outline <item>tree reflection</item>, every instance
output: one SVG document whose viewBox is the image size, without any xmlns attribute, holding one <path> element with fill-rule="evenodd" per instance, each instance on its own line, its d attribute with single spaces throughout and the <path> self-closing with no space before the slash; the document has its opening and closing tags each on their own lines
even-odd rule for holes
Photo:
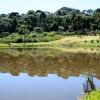
<svg viewBox="0 0 100 100">
<path fill-rule="evenodd" d="M 83 88 L 85 93 L 88 93 L 93 91 L 96 90 L 96 89 L 93 79 L 95 76 L 93 73 L 89 72 L 86 72 L 81 75 L 85 78 L 85 82 L 83 84 Z"/>
<path fill-rule="evenodd" d="M 73 53 L 68 53 L 55 50 L 55 51 L 50 50 L 46 49 L 47 50 L 37 49 L 24 49 L 26 50 L 18 49 L 3 49 L 1 50 L 0 51 L 0 71 L 6 73 L 11 73 L 11 75 L 17 76 L 21 73 L 28 73 L 29 76 L 36 76 L 34 75 L 41 76 L 46 76 L 51 73 L 56 74 L 61 77 L 64 78 L 66 78 L 70 76 L 78 76 L 81 74 L 79 73 L 85 72 L 89 70 L 91 70 L 91 72 L 96 74 L 98 79 L 100 79 L 100 55 L 93 54 L 77 53 L 79 54 Z"/>
</svg>

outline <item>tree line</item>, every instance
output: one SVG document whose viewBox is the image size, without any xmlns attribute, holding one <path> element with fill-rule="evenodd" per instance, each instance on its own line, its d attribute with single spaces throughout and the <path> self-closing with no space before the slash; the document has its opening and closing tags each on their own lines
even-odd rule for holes
<svg viewBox="0 0 100 100">
<path fill-rule="evenodd" d="M 8 14 L 0 14 L 0 36 L 4 36 L 8 35 L 12 33 L 27 34 L 31 33 L 32 31 L 41 32 L 52 32 L 50 31 L 58 32 L 62 32 L 69 33 L 74 32 L 76 35 L 77 33 L 84 34 L 100 32 L 100 8 L 99 8 L 95 10 L 90 10 L 92 9 L 87 10 L 79 11 L 81 10 L 66 7 L 62 7 L 62 8 L 58 10 L 54 13 L 52 13 L 45 11 L 38 10 L 36 11 L 30 10 L 25 14 L 20 14 L 17 12 L 12 12 Z"/>
</svg>

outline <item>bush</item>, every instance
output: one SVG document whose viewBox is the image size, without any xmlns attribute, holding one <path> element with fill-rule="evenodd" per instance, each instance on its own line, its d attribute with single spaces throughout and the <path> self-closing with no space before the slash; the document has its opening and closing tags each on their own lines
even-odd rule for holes
<svg viewBox="0 0 100 100">
<path fill-rule="evenodd" d="M 33 38 L 37 37 L 37 34 L 33 34 L 32 36 Z"/>
<path fill-rule="evenodd" d="M 43 36 L 47 36 L 54 37 L 56 35 L 54 33 L 50 32 L 51 33 L 45 32 L 41 35 Z"/>
<path fill-rule="evenodd" d="M 33 39 L 32 42 L 39 42 L 39 40 L 37 39 Z"/>
<path fill-rule="evenodd" d="M 59 26 L 58 30 L 59 32 L 63 32 L 64 31 L 64 27 L 63 26 Z"/>
<path fill-rule="evenodd" d="M 21 34 L 29 34 L 30 32 L 26 25 L 22 25 L 19 27 L 17 27 L 17 32 Z"/>
<path fill-rule="evenodd" d="M 11 33 L 7 32 L 2 32 L 0 35 L 0 37 L 4 37 L 9 35 Z"/>
<path fill-rule="evenodd" d="M 99 43 L 99 40 L 97 40 L 97 43 Z"/>
<path fill-rule="evenodd" d="M 16 41 L 16 43 L 23 43 L 23 41 L 24 43 L 23 38 L 18 38 Z"/>
<path fill-rule="evenodd" d="M 36 27 L 35 26 L 34 31 L 38 33 L 43 33 L 43 28 L 41 27 Z"/>
<path fill-rule="evenodd" d="M 48 34 L 47 33 L 43 33 L 43 36 L 48 36 Z"/>
<path fill-rule="evenodd" d="M 25 42 L 32 42 L 31 38 L 25 38 Z"/>
<path fill-rule="evenodd" d="M 50 33 L 50 36 L 53 37 L 56 35 L 54 33 Z"/>
<path fill-rule="evenodd" d="M 95 40 L 91 40 L 91 43 L 95 42 L 93 41 Z"/>
<path fill-rule="evenodd" d="M 86 39 L 84 42 L 87 43 Z"/>
</svg>

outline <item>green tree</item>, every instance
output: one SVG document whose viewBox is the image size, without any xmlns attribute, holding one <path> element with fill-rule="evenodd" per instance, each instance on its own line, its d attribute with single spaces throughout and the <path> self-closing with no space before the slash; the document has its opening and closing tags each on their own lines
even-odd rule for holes
<svg viewBox="0 0 100 100">
<path fill-rule="evenodd" d="M 9 18 L 11 21 L 11 26 L 10 30 L 11 34 L 12 32 L 16 32 L 17 24 L 18 26 L 18 21 L 20 17 L 19 13 L 17 12 L 13 12 L 9 14 Z"/>
<path fill-rule="evenodd" d="M 97 28 L 97 24 L 91 24 L 91 29 L 95 32 Z"/>
<path fill-rule="evenodd" d="M 5 32 L 10 32 L 11 25 L 11 21 L 6 17 L 5 18 L 1 18 L 0 21 L 0 33 Z"/>
<path fill-rule="evenodd" d="M 23 35 L 28 34 L 30 33 L 30 32 L 27 27 L 26 25 L 19 25 L 21 26 L 17 27 L 17 32 L 21 34 L 25 34 Z"/>
</svg>

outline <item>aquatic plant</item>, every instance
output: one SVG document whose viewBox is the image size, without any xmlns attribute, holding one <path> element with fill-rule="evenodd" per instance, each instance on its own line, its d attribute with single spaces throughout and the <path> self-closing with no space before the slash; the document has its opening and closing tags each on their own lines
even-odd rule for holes
<svg viewBox="0 0 100 100">
<path fill-rule="evenodd" d="M 85 98 L 82 100 L 100 100 L 100 90 L 96 90 L 98 91 L 93 91 L 87 95 L 83 97 Z"/>
<path fill-rule="evenodd" d="M 85 82 L 83 84 L 83 89 L 85 93 L 88 93 L 93 91 L 96 90 L 95 83 L 94 85 L 93 79 L 95 75 L 89 72 L 86 72 L 81 75 L 85 78 Z"/>
</svg>

